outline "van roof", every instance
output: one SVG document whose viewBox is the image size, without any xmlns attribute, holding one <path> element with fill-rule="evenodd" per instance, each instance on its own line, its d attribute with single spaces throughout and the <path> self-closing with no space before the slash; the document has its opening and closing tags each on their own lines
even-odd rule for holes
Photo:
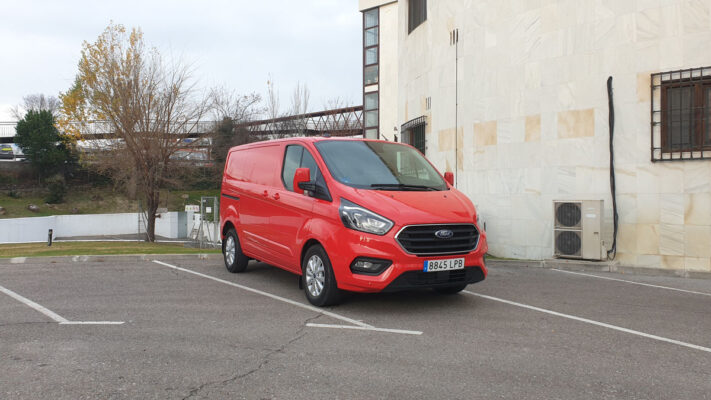
<svg viewBox="0 0 711 400">
<path fill-rule="evenodd" d="M 348 137 L 336 137 L 312 136 L 310 137 L 296 137 L 254 142 L 234 147 L 230 150 L 238 149 L 236 148 L 244 149 L 254 147 L 258 147 L 266 145 L 275 144 L 286 142 L 293 142 L 295 141 L 304 143 L 314 143 L 322 141 L 362 141 L 377 142 L 394 143 L 383 140 L 371 139 Z"/>
</svg>

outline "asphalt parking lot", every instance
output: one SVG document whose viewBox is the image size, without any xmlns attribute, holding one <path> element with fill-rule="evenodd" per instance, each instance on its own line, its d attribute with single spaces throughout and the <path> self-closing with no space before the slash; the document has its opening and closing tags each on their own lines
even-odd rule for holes
<svg viewBox="0 0 711 400">
<path fill-rule="evenodd" d="M 467 292 L 447 297 L 428 292 L 348 296 L 344 304 L 321 311 L 309 306 L 293 275 L 253 261 L 245 274 L 228 274 L 220 260 L 166 259 L 155 261 L 138 261 L 0 265 L 0 399 L 129 399 L 144 398 L 351 399 L 355 398 L 568 399 L 711 399 L 711 280 L 632 276 L 600 273 L 584 274 L 534 268 L 492 267 L 487 281 L 468 287 Z"/>
</svg>

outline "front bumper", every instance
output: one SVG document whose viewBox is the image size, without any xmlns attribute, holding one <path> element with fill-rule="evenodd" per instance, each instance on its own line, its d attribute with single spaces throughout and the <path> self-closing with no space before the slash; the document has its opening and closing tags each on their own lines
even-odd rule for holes
<svg viewBox="0 0 711 400">
<path fill-rule="evenodd" d="M 472 251 L 465 254 L 459 254 L 428 256 L 418 256 L 406 253 L 396 240 L 392 232 L 385 236 L 377 236 L 363 233 L 344 228 L 336 236 L 343 239 L 332 244 L 328 250 L 337 280 L 340 289 L 356 292 L 387 292 L 404 290 L 453 286 L 465 283 L 474 283 L 484 280 L 487 274 L 484 257 L 488 249 L 485 234 L 481 235 L 477 247 Z M 350 271 L 350 264 L 358 257 L 368 257 L 393 261 L 391 266 L 382 273 L 376 276 L 357 274 Z M 464 258 L 465 269 L 461 270 L 430 272 L 424 272 L 424 260 L 440 260 L 453 258 Z"/>
<path fill-rule="evenodd" d="M 382 292 L 392 292 L 417 289 L 447 287 L 464 284 L 470 284 L 479 282 L 485 280 L 485 274 L 483 269 L 479 267 L 465 267 L 464 269 L 447 271 L 430 272 L 416 271 L 408 271 L 403 273 L 391 282 Z"/>
</svg>

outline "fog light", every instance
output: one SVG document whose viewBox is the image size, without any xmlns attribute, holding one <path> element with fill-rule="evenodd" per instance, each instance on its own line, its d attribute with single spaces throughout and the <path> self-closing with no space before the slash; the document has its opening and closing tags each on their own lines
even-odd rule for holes
<svg viewBox="0 0 711 400">
<path fill-rule="evenodd" d="M 379 259 L 359 257 L 354 260 L 350 267 L 351 271 L 356 274 L 371 275 L 379 275 L 389 267 L 392 263 L 391 261 Z"/>
</svg>

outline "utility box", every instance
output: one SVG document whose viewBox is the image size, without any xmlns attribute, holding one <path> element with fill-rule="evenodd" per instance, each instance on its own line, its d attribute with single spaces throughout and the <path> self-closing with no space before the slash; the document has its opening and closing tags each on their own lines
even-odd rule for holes
<svg viewBox="0 0 711 400">
<path fill-rule="evenodd" d="M 599 261 L 603 259 L 602 235 L 603 205 L 603 200 L 578 200 L 576 201 L 554 201 L 554 256 L 558 258 L 567 258 L 593 260 Z"/>
</svg>

